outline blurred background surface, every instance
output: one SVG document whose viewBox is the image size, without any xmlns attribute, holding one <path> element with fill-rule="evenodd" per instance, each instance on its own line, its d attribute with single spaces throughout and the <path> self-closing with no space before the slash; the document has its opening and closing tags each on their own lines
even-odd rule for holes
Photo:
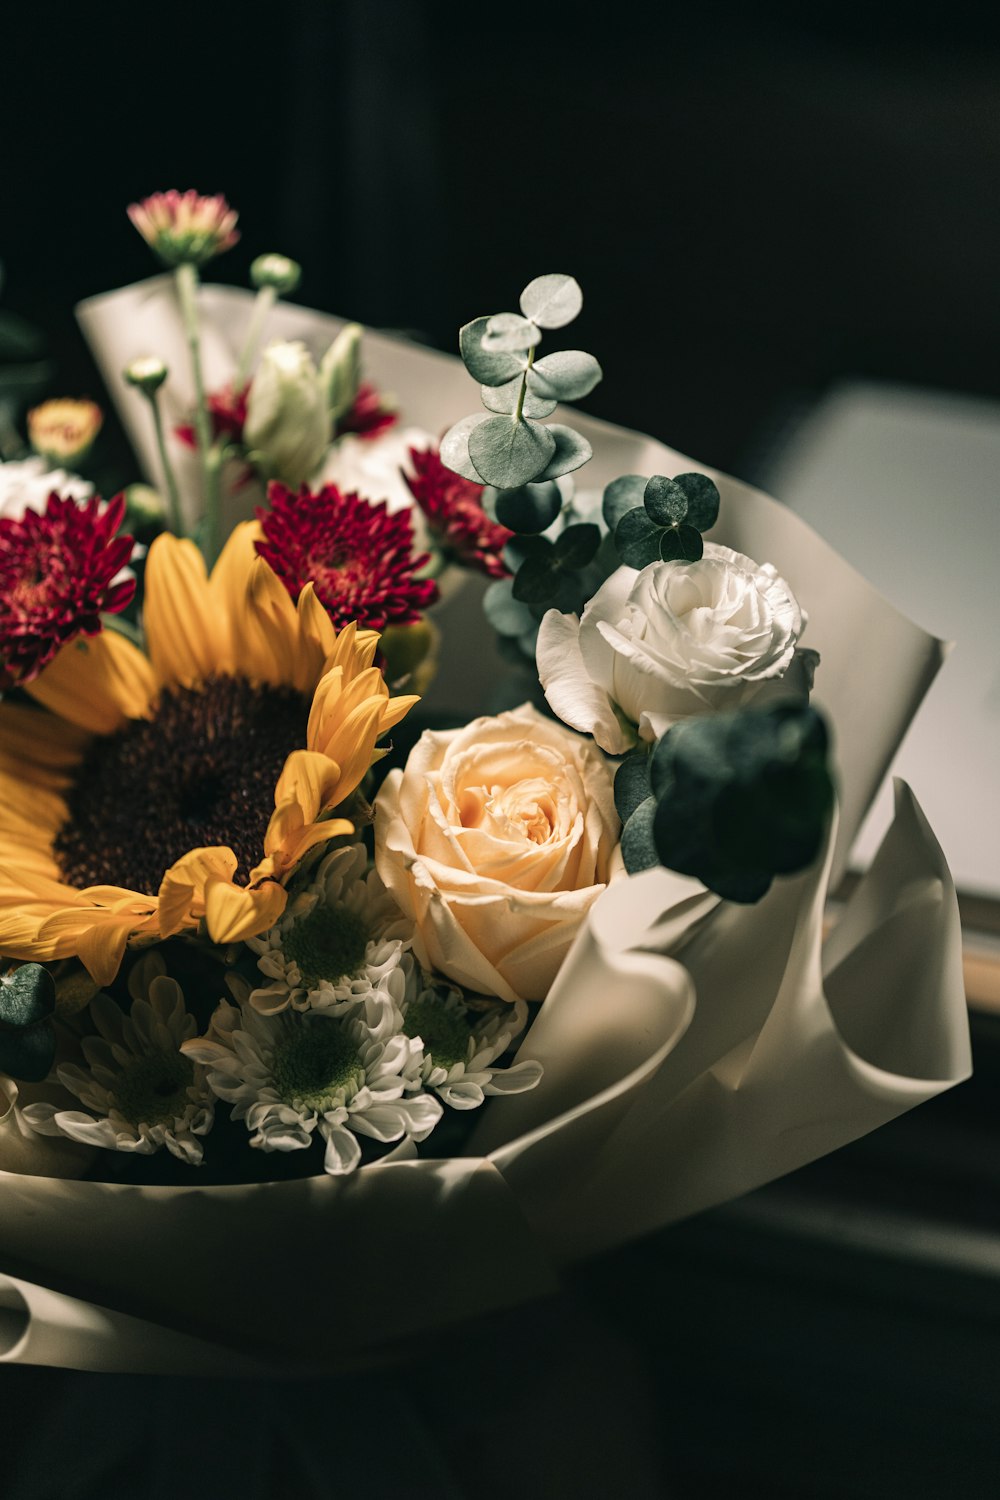
<svg viewBox="0 0 1000 1500">
<path fill-rule="evenodd" d="M 1000 11 L 984 4 L 797 4 L 787 0 L 500 10 L 448 0 L 287 0 L 279 7 L 249 1 L 161 8 L 8 5 L 0 22 L 1 306 L 44 329 L 56 371 L 49 394 L 103 395 L 71 313 L 79 298 L 144 277 L 153 269 L 123 207 L 159 187 L 223 191 L 240 211 L 243 240 L 211 273 L 242 284 L 252 257 L 273 247 L 303 262 L 302 302 L 451 349 L 462 321 L 512 304 L 519 288 L 540 270 L 571 270 L 587 294 L 578 336 L 606 371 L 587 408 L 766 487 L 796 506 L 922 625 L 960 641 L 908 766 L 963 885 L 974 973 L 976 1077 L 962 1089 L 782 1184 L 580 1270 L 563 1303 L 464 1335 L 479 1397 L 466 1402 L 453 1375 L 416 1399 L 414 1422 L 461 1494 L 615 1494 L 615 1472 L 638 1494 L 918 1497 L 996 1494 L 1000 1381 L 1000 1022 L 996 974 L 1000 823 L 995 774 L 1000 691 L 996 674 L 1000 360 Z M 79 1413 L 111 1391 L 102 1379 L 3 1370 L 21 1474 L 38 1475 L 47 1410 Z M 501 1428 L 506 1451 L 528 1430 L 526 1470 L 473 1475 Z M 147 1414 L 175 1399 L 172 1389 L 140 1381 L 112 1394 Z M 110 465 L 132 478 L 125 438 L 112 420 L 102 439 Z M 120 1494 L 154 1494 L 122 1449 L 114 1460 L 134 1477 Z M 545 1401 L 559 1417 L 546 1438 L 525 1415 Z M 936 809 L 927 776 L 964 794 Z M 92 1493 L 111 1493 L 98 1463 Z"/>
</svg>

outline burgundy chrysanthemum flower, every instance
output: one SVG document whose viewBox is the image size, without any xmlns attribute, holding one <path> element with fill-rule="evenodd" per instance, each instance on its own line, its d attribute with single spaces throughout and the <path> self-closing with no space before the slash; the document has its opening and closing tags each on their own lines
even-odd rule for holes
<svg viewBox="0 0 1000 1500">
<path fill-rule="evenodd" d="M 222 194 L 208 196 L 189 190 L 182 192 L 171 190 L 155 193 L 127 208 L 128 215 L 134 226 L 150 246 L 168 266 L 184 263 L 201 264 L 233 246 L 240 238 L 236 226 L 238 215 Z"/>
<path fill-rule="evenodd" d="M 398 422 L 398 413 L 391 408 L 383 406 L 383 398 L 375 386 L 369 382 L 362 382 L 359 386 L 351 407 L 337 423 L 335 437 L 351 434 L 363 439 L 371 439 L 381 434 Z"/>
<path fill-rule="evenodd" d="M 206 402 L 214 439 L 224 437 L 236 443 L 242 443 L 247 411 L 250 383 L 237 390 L 230 384 L 218 391 L 207 395 Z M 193 425 L 186 424 L 175 427 L 175 436 L 187 446 L 193 449 L 198 445 Z"/>
<path fill-rule="evenodd" d="M 444 465 L 436 448 L 422 451 L 412 448 L 408 451 L 417 476 L 402 475 L 424 514 L 435 540 L 444 551 L 452 553 L 461 564 L 481 571 L 494 579 L 510 576 L 502 557 L 502 551 L 514 534 L 487 516 L 481 502 L 483 486 L 464 479 Z"/>
<path fill-rule="evenodd" d="M 125 499 L 121 495 L 106 504 L 96 496 L 83 503 L 51 493 L 43 513 L 28 509 L 20 519 L 0 519 L 0 689 L 33 681 L 66 642 L 80 635 L 94 636 L 101 631 L 101 613 L 118 613 L 130 604 L 135 591 L 135 578 L 116 578 L 132 554 L 133 538 L 115 536 L 125 514 Z"/>
<path fill-rule="evenodd" d="M 297 494 L 277 482 L 268 488 L 270 511 L 257 510 L 265 538 L 255 546 L 295 599 L 310 580 L 338 631 L 352 620 L 364 627 L 380 630 L 389 624 L 412 624 L 437 597 L 436 582 L 413 575 L 428 562 L 428 554 L 413 555 L 412 518 L 406 509 L 390 515 L 385 502 L 375 504 L 353 493 L 344 494 L 333 484 L 314 492 L 305 487 Z"/>
</svg>

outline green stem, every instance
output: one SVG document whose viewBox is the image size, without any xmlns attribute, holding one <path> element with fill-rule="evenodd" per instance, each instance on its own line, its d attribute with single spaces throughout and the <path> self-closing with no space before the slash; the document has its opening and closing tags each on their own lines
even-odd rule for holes
<svg viewBox="0 0 1000 1500">
<path fill-rule="evenodd" d="M 154 391 L 147 391 L 146 394 L 152 411 L 156 440 L 167 493 L 170 526 L 175 535 L 183 537 L 186 533 L 180 505 L 179 493 L 173 468 L 166 445 L 158 394 Z"/>
<path fill-rule="evenodd" d="M 205 510 L 201 544 L 207 567 L 211 570 L 218 558 L 222 545 L 220 507 L 221 473 L 225 456 L 224 444 L 218 442 L 210 449 L 205 466 Z"/>
<path fill-rule="evenodd" d="M 213 447 L 211 423 L 206 400 L 201 361 L 200 329 L 197 306 L 198 274 L 195 264 L 184 262 L 176 267 L 175 276 L 184 328 L 190 352 L 195 394 L 194 424 L 199 458 L 202 470 L 204 498 L 203 536 L 206 561 L 210 567 L 218 554 L 219 519 L 218 515 L 219 489 L 218 482 L 220 463 L 217 457 L 213 460 Z"/>
<path fill-rule="evenodd" d="M 523 376 L 516 409 L 513 419 L 515 423 L 519 422 L 522 418 L 523 407 L 527 388 L 527 373 L 532 367 L 534 356 L 534 346 L 528 350 L 528 359 Z"/>
<path fill-rule="evenodd" d="M 261 337 L 265 323 L 277 299 L 276 287 L 263 285 L 258 291 L 253 308 L 249 326 L 234 378 L 234 390 L 239 391 L 246 383 L 252 361 Z"/>
</svg>

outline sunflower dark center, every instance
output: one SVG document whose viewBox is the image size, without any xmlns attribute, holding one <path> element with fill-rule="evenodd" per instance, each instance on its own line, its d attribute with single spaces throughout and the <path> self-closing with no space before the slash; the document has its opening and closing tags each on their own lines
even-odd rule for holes
<svg viewBox="0 0 1000 1500">
<path fill-rule="evenodd" d="M 263 837 L 274 806 L 274 787 L 289 752 L 305 746 L 309 704 L 293 689 L 256 685 L 238 677 L 218 677 L 195 689 L 166 688 L 151 719 L 131 721 L 118 733 L 95 741 L 79 770 L 68 798 L 69 817 L 53 843 L 64 880 L 77 887 L 112 883 L 154 896 L 168 867 L 194 847 L 227 846 L 238 859 L 237 881 L 244 882 L 263 854 Z"/>
</svg>

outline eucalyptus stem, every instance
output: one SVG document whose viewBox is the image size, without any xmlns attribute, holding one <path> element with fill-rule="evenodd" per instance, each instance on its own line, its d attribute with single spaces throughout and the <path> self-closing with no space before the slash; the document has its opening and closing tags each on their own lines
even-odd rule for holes
<svg viewBox="0 0 1000 1500">
<path fill-rule="evenodd" d="M 532 366 L 534 358 L 534 346 L 528 350 L 528 360 L 522 378 L 522 382 L 514 418 L 515 424 L 521 420 L 527 387 L 527 375 Z"/>
<path fill-rule="evenodd" d="M 173 466 L 167 449 L 159 400 L 157 391 L 147 390 L 145 393 L 152 412 L 156 440 L 167 493 L 168 507 L 171 529 L 176 536 L 184 536 L 186 532 L 181 510 L 179 493 Z"/>
<path fill-rule="evenodd" d="M 234 378 L 234 390 L 239 391 L 247 381 L 251 364 L 261 338 L 265 323 L 277 299 L 277 288 L 273 285 L 263 285 L 257 292 L 245 341 L 239 359 Z"/>
<path fill-rule="evenodd" d="M 189 346 L 195 392 L 194 424 L 198 453 L 203 475 L 204 513 L 201 532 L 203 539 L 202 549 L 209 567 L 215 562 L 219 551 L 219 473 L 221 466 L 221 455 L 213 446 L 211 423 L 206 400 L 201 361 L 200 329 L 197 306 L 198 274 L 196 266 L 190 262 L 182 262 L 176 268 L 175 275 L 186 338 Z"/>
</svg>

